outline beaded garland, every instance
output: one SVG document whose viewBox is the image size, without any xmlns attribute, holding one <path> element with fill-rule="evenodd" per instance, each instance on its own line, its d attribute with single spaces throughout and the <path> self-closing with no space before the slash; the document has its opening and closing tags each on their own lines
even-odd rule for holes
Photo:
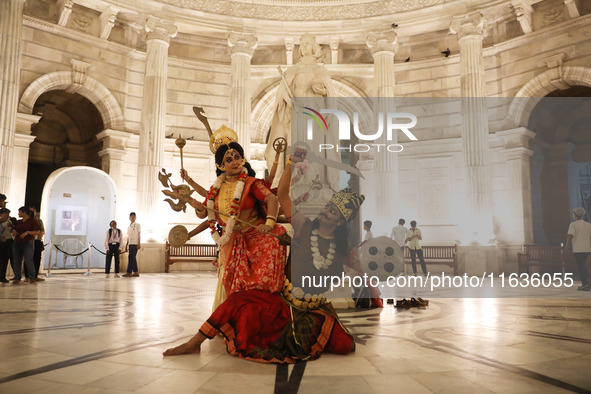
<svg viewBox="0 0 591 394">
<path fill-rule="evenodd" d="M 330 242 L 328 253 L 326 257 L 321 255 L 319 249 L 318 238 L 319 234 L 316 229 L 312 231 L 310 239 L 311 243 L 311 250 L 313 253 L 313 263 L 314 267 L 318 270 L 326 270 L 333 262 L 336 250 L 336 245 L 333 240 Z"/>
<path fill-rule="evenodd" d="M 217 222 L 213 209 L 215 209 L 215 197 L 219 192 L 222 184 L 226 178 L 226 174 L 224 173 L 217 178 L 210 190 L 207 197 L 208 217 L 208 221 L 212 237 L 217 244 L 221 246 L 228 242 L 231 236 L 239 211 L 240 203 L 246 180 L 248 175 L 247 171 L 244 167 L 241 173 L 240 173 L 230 206 L 229 218 L 223 231 L 223 235 L 220 236 L 215 226 Z"/>
</svg>

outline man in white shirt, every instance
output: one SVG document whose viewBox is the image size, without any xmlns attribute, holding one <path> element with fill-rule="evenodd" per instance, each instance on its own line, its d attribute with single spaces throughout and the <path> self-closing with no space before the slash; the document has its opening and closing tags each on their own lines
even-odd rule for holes
<svg viewBox="0 0 591 394">
<path fill-rule="evenodd" d="M 588 222 L 582 219 L 586 212 L 584 208 L 579 207 L 573 209 L 573 217 L 575 221 L 570 224 L 568 231 L 566 247 L 570 249 L 571 245 L 574 254 L 582 284 L 578 289 L 581 291 L 590 291 L 589 277 L 586 265 L 587 258 L 591 250 L 591 224 Z"/>
<path fill-rule="evenodd" d="M 136 212 L 131 212 L 129 217 L 131 222 L 127 232 L 128 239 L 127 242 L 126 250 L 129 250 L 128 264 L 127 269 L 127 273 L 122 276 L 124 277 L 139 277 L 138 267 L 136 258 L 137 252 L 141 248 L 140 237 L 141 232 L 141 228 L 140 224 L 136 222 Z"/>
<path fill-rule="evenodd" d="M 404 226 L 405 220 L 400 218 L 397 226 L 393 228 L 390 236 L 400 247 L 404 252 L 404 246 L 408 237 L 412 236 L 412 233 Z"/>
<path fill-rule="evenodd" d="M 372 230 L 371 232 L 372 222 L 368 220 L 366 221 L 364 221 L 364 229 L 366 232 L 366 234 L 364 238 L 364 241 L 368 241 L 372 239 L 373 237 Z"/>
<path fill-rule="evenodd" d="M 119 274 L 120 263 L 119 252 L 122 239 L 122 234 L 121 230 L 117 228 L 117 224 L 115 220 L 110 221 L 110 227 L 106 234 L 105 245 L 106 253 L 106 261 L 105 268 L 106 278 L 110 278 L 110 269 L 113 255 L 115 259 L 115 277 L 118 278 Z"/>
</svg>

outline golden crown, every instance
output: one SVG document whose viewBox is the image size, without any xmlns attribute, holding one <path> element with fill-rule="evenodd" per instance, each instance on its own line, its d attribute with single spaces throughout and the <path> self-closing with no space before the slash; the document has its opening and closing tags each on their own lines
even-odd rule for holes
<svg viewBox="0 0 591 394">
<path fill-rule="evenodd" d="M 347 222 L 354 216 L 365 199 L 365 195 L 360 195 L 351 189 L 350 188 L 346 188 L 333 195 L 330 201 L 332 203 L 337 207 L 345 219 Z"/>
<path fill-rule="evenodd" d="M 223 125 L 215 131 L 210 138 L 210 149 L 214 154 L 220 146 L 228 144 L 232 142 L 238 142 L 238 136 L 236 132 L 230 128 L 225 125 Z"/>
</svg>

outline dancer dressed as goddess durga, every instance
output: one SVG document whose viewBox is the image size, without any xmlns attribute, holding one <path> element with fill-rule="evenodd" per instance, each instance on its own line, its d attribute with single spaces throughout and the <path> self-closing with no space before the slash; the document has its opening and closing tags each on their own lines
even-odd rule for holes
<svg viewBox="0 0 591 394">
<path fill-rule="evenodd" d="M 210 137 L 210 147 L 215 156 L 217 178 L 207 194 L 205 204 L 190 198 L 190 203 L 196 210 L 197 215 L 201 218 L 207 217 L 212 236 L 220 248 L 218 276 L 219 280 L 214 305 L 214 309 L 225 300 L 226 296 L 238 291 L 257 289 L 277 294 L 282 289 L 285 276 L 286 247 L 280 244 L 276 237 L 285 233 L 285 228 L 276 224 L 279 207 L 278 199 L 265 185 L 263 180 L 255 178 L 255 172 L 244 158 L 243 148 L 237 141 L 237 133 L 223 125 Z M 194 187 L 198 187 L 185 170 L 181 170 L 181 177 Z M 236 219 L 247 222 L 255 227 L 240 223 Z M 222 231 L 219 235 L 217 226 L 221 227 Z"/>
<path fill-rule="evenodd" d="M 218 307 L 190 340 L 164 352 L 165 356 L 193 353 L 199 353 L 202 342 L 221 333 L 225 339 L 228 352 L 234 356 L 262 363 L 293 363 L 299 360 L 317 359 L 324 350 L 341 354 L 349 353 L 355 349 L 353 338 L 340 322 L 335 311 L 321 294 L 327 289 L 317 288 L 318 294 L 305 294 L 301 288 L 294 288 L 288 277 L 282 281 L 282 274 L 261 275 L 267 290 L 255 287 L 231 292 L 223 303 Z M 292 211 L 289 192 L 292 164 L 302 162 L 306 155 L 295 153 L 288 162 L 278 187 L 278 197 L 294 229 L 292 266 L 286 270 L 289 275 L 305 272 L 320 275 L 332 275 L 342 271 L 345 264 L 354 265 L 349 253 L 347 224 L 356 214 L 364 198 L 349 188 L 335 193 L 313 222 L 299 212 L 289 217 Z M 248 245 L 249 239 L 239 240 L 239 244 L 231 244 L 232 250 L 227 256 L 224 278 L 236 278 L 236 274 L 228 275 L 228 270 L 241 265 L 231 259 L 247 257 L 251 251 L 241 250 L 243 243 Z M 243 155 L 226 152 L 222 155 L 227 175 L 237 174 L 245 180 L 243 173 L 238 171 Z M 223 179 L 219 178 L 211 189 L 207 204 L 216 206 L 215 196 L 222 195 Z M 265 249 L 279 257 L 280 252 L 273 252 L 271 248 L 279 248 L 277 244 L 266 243 Z M 264 225 L 256 230 L 260 234 L 276 230 Z M 268 212 L 276 213 L 276 206 L 267 200 Z M 204 216 L 206 208 L 195 204 L 197 211 Z M 273 269 L 279 268 L 286 260 L 276 261 Z M 223 245 L 237 240 L 231 234 Z M 224 222 L 226 232 L 232 224 L 228 220 Z M 216 152 L 216 164 L 221 155 Z M 225 283 L 226 289 L 233 289 Z M 211 217 L 214 225 L 216 219 Z M 217 201 L 218 208 L 222 205 Z"/>
</svg>

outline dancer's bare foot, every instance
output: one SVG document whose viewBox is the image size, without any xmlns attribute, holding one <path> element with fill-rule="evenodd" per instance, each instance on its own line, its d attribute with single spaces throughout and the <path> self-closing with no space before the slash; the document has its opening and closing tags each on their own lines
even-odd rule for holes
<svg viewBox="0 0 591 394">
<path fill-rule="evenodd" d="M 187 342 L 176 347 L 168 349 L 162 354 L 165 356 L 171 356 L 185 354 L 189 354 L 200 353 L 200 344 L 196 346 L 192 346 Z"/>
</svg>

